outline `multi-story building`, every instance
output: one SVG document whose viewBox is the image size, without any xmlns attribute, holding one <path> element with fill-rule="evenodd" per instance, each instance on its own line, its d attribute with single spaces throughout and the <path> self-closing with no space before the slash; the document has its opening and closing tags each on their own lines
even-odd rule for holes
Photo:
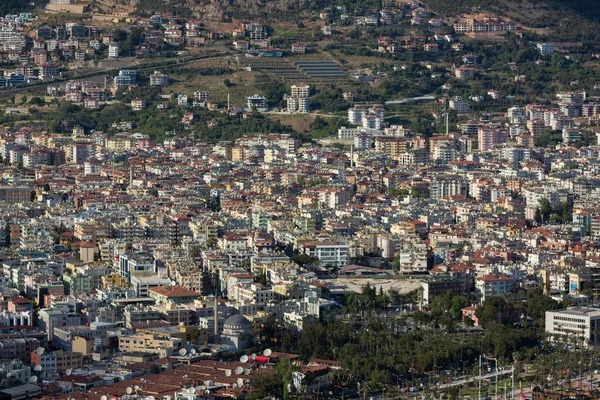
<svg viewBox="0 0 600 400">
<path fill-rule="evenodd" d="M 554 43 L 537 43 L 536 47 L 540 54 L 544 55 L 548 55 L 553 54 L 555 50 L 555 46 Z"/>
<path fill-rule="evenodd" d="M 469 102 L 465 100 L 463 100 L 461 96 L 455 96 L 450 99 L 449 104 L 449 108 L 456 111 L 458 113 L 468 113 L 470 110 Z"/>
<path fill-rule="evenodd" d="M 509 277 L 500 274 L 490 275 L 492 274 L 477 278 L 475 284 L 476 289 L 481 295 L 481 300 L 483 301 L 487 298 L 494 296 L 502 296 L 512 291 L 513 285 L 513 279 Z"/>
<path fill-rule="evenodd" d="M 169 78 L 168 76 L 157 71 L 154 72 L 154 73 L 150 75 L 149 80 L 150 87 L 151 86 L 164 86 L 169 84 Z"/>
<path fill-rule="evenodd" d="M 120 70 L 117 76 L 114 77 L 113 82 L 115 89 L 121 89 L 126 88 L 137 83 L 137 71 L 133 70 Z"/>
<path fill-rule="evenodd" d="M 600 341 L 599 329 L 600 325 L 600 309 L 588 307 L 570 307 L 566 309 L 551 311 L 546 311 L 545 318 L 545 332 L 555 341 L 560 335 L 567 340 L 571 340 L 575 343 L 585 346 L 592 344 L 597 345 Z"/>
<path fill-rule="evenodd" d="M 444 295 L 449 291 L 454 295 L 460 295 L 464 294 L 464 283 L 460 279 L 446 278 L 439 278 L 431 280 L 421 281 L 420 284 L 423 289 L 422 299 L 424 304 L 430 304 L 433 298 Z"/>
<path fill-rule="evenodd" d="M 155 353 L 166 356 L 174 354 L 182 348 L 184 343 L 179 337 L 166 337 L 156 334 L 147 334 L 141 333 L 124 336 L 119 336 L 119 351 L 131 353 L 139 352 L 148 353 Z"/>
<path fill-rule="evenodd" d="M 119 254 L 119 271 L 121 276 L 125 277 L 131 282 L 131 276 L 133 272 L 148 271 L 154 271 L 155 267 L 155 262 L 153 258 L 147 254 L 141 253 L 130 253 Z"/>
<path fill-rule="evenodd" d="M 440 200 L 447 197 L 456 196 L 468 196 L 469 190 L 469 182 L 463 177 L 455 175 L 451 175 L 449 176 L 442 176 L 436 177 L 430 181 L 430 198 L 437 200 Z"/>
<path fill-rule="evenodd" d="M 258 94 L 253 94 L 255 95 L 248 96 L 247 99 L 247 103 L 246 107 L 249 111 L 250 110 L 256 109 L 256 111 L 263 112 L 267 111 L 267 105 L 265 97 Z"/>
<path fill-rule="evenodd" d="M 349 245 L 345 242 L 303 241 L 302 241 L 298 243 L 298 250 L 302 253 L 306 254 L 317 259 L 320 265 L 344 266 L 348 264 L 349 258 Z"/>
<path fill-rule="evenodd" d="M 380 136 L 375 138 L 375 150 L 391 157 L 394 157 L 406 152 L 408 148 L 409 143 L 406 138 L 400 137 L 386 137 Z"/>
<path fill-rule="evenodd" d="M 113 43 L 108 46 L 108 57 L 111 58 L 119 58 L 119 54 L 120 48 L 119 50 L 119 45 L 115 43 Z"/>
<path fill-rule="evenodd" d="M 499 145 L 506 143 L 508 141 L 509 137 L 507 130 L 505 128 L 484 126 L 478 128 L 478 147 L 480 151 L 485 152 L 493 149 Z"/>
</svg>

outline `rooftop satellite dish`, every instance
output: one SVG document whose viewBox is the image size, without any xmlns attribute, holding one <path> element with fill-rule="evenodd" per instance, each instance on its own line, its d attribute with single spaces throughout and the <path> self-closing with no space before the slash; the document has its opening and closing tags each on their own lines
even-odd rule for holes
<svg viewBox="0 0 600 400">
<path fill-rule="evenodd" d="M 243 373 L 243 368 L 241 367 L 236 367 L 234 371 L 236 375 L 239 375 Z"/>
<path fill-rule="evenodd" d="M 243 355 L 242 357 L 241 355 L 240 361 L 241 363 L 245 363 L 248 362 L 248 358 L 249 359 L 247 355 Z"/>
<path fill-rule="evenodd" d="M 34 367 L 34 371 L 37 372 L 41 372 L 43 368 L 42 367 L 41 365 L 37 365 Z"/>
<path fill-rule="evenodd" d="M 154 396 L 149 396 L 145 398 L 147 399 L 145 400 L 155 400 Z"/>
<path fill-rule="evenodd" d="M 38 381 L 38 377 L 34 375 L 35 376 L 31 376 L 29 380 L 30 383 L 36 383 Z"/>
<path fill-rule="evenodd" d="M 268 357 L 272 354 L 272 350 L 270 349 L 266 349 L 263 351 L 263 355 L 266 357 Z"/>
<path fill-rule="evenodd" d="M 100 400 L 108 400 L 108 397 L 106 395 L 102 395 Z"/>
<path fill-rule="evenodd" d="M 192 348 L 190 352 L 192 354 L 190 355 L 195 355 L 197 354 L 197 350 L 194 348 Z"/>
<path fill-rule="evenodd" d="M 251 370 L 246 368 L 245 370 L 244 368 L 244 373 L 245 375 L 249 375 L 251 372 Z"/>
<path fill-rule="evenodd" d="M 194 394 L 196 393 L 196 389 L 193 387 L 189 387 L 191 388 L 187 388 L 189 389 L 187 390 L 189 394 Z"/>
<path fill-rule="evenodd" d="M 36 350 L 36 354 L 39 355 L 43 355 L 45 353 L 45 349 L 42 347 L 37 347 Z"/>
<path fill-rule="evenodd" d="M 251 358 L 252 361 L 256 360 L 256 356 L 258 356 L 254 353 L 253 353 L 250 358 Z"/>
<path fill-rule="evenodd" d="M 230 377 L 232 373 L 233 372 L 229 369 L 225 371 L 225 375 L 228 377 Z"/>
<path fill-rule="evenodd" d="M 205 386 L 212 387 L 214 386 L 214 382 L 210 380 L 206 382 L 208 384 Z"/>
<path fill-rule="evenodd" d="M 134 390 L 130 387 L 127 387 L 126 390 L 126 394 L 131 395 L 133 391 Z"/>
<path fill-rule="evenodd" d="M 137 391 L 141 389 L 140 388 L 137 384 L 135 387 L 134 385 L 134 389 Z"/>
<path fill-rule="evenodd" d="M 183 348 L 179 350 L 179 355 L 181 356 L 185 356 L 187 354 L 187 350 L 184 348 Z"/>
<path fill-rule="evenodd" d="M 176 286 L 176 281 L 171 281 L 171 286 Z"/>
<path fill-rule="evenodd" d="M 201 393 L 203 389 L 201 386 L 196 386 L 195 389 L 197 393 Z"/>
<path fill-rule="evenodd" d="M 72 374 L 72 369 L 67 369 L 65 372 L 66 375 L 69 376 Z"/>
<path fill-rule="evenodd" d="M 236 382 L 239 387 L 243 386 L 244 382 L 245 381 L 241 378 L 238 378 Z"/>
</svg>

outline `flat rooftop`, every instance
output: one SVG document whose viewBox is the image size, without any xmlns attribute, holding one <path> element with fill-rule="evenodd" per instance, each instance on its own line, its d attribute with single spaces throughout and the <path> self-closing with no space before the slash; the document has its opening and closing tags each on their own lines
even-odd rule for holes
<svg viewBox="0 0 600 400">
<path fill-rule="evenodd" d="M 568 315 L 589 316 L 600 316 L 600 308 L 592 307 L 569 307 L 569 308 L 557 310 L 551 312 L 564 314 Z"/>
</svg>

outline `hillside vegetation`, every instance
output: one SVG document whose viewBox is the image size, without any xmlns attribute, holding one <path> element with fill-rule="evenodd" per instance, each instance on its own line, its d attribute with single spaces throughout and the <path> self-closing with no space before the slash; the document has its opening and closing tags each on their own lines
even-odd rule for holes
<svg viewBox="0 0 600 400">
<path fill-rule="evenodd" d="M 487 11 L 509 16 L 519 22 L 536 27 L 544 27 L 557 24 L 562 19 L 575 13 L 587 19 L 600 21 L 600 3 L 596 0 L 426 0 L 425 3 L 435 11 L 445 16 L 451 16 L 463 13 Z"/>
<path fill-rule="evenodd" d="M 0 0 L 0 16 L 3 16 L 7 14 L 17 14 L 24 11 L 28 11 L 34 9 L 30 1 L 20 0 Z M 35 5 L 40 6 L 45 4 L 48 0 L 34 0 Z"/>
</svg>

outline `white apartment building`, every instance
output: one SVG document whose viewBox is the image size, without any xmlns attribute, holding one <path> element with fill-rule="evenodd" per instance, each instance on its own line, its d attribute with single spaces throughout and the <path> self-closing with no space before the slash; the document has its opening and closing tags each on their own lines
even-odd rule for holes
<svg viewBox="0 0 600 400">
<path fill-rule="evenodd" d="M 470 107 L 468 101 L 463 100 L 461 96 L 456 96 L 449 100 L 449 108 L 456 111 L 458 113 L 468 113 L 470 109 Z"/>
<path fill-rule="evenodd" d="M 554 43 L 538 43 L 536 46 L 537 50 L 541 53 L 539 54 L 546 55 L 553 54 L 555 50 L 555 46 Z"/>
<path fill-rule="evenodd" d="M 298 250 L 302 253 L 306 254 L 319 260 L 319 264 L 323 266 L 327 265 L 340 266 L 344 266 L 348 264 L 349 260 L 349 246 L 346 242 L 312 241 L 299 242 Z"/>
<path fill-rule="evenodd" d="M 292 85 L 291 88 L 291 96 L 294 97 L 304 98 L 309 97 L 310 93 L 310 86 L 308 85 Z"/>
<path fill-rule="evenodd" d="M 481 295 L 481 301 L 483 301 L 487 298 L 494 296 L 501 296 L 511 291 L 513 286 L 513 280 L 506 276 L 498 274 L 490 274 L 476 279 L 475 286 L 477 290 Z"/>
<path fill-rule="evenodd" d="M 118 44 L 110 44 L 108 47 L 108 54 L 109 58 L 119 58 L 119 48 Z"/>
<path fill-rule="evenodd" d="M 599 340 L 598 329 L 600 326 L 600 309 L 588 307 L 570 307 L 566 309 L 551 311 L 547 311 L 545 315 L 545 332 L 550 335 L 560 335 L 569 336 L 577 341 L 583 341 L 584 345 L 593 344 L 598 344 Z"/>
</svg>

